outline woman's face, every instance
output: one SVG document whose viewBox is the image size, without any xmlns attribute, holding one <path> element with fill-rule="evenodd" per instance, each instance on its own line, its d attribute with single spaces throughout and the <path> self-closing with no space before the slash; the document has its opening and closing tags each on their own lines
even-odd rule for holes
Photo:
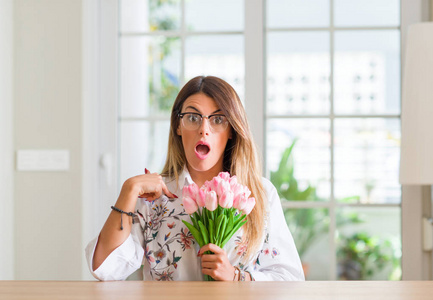
<svg viewBox="0 0 433 300">
<path fill-rule="evenodd" d="M 210 171 L 219 172 L 223 170 L 223 155 L 228 139 L 231 138 L 231 130 L 230 123 L 224 130 L 220 131 L 212 130 L 210 123 L 208 118 L 203 118 L 200 126 L 195 130 L 185 128 L 181 119 L 176 133 L 181 136 L 184 149 L 188 165 L 188 167 L 196 171 L 201 172 Z M 213 99 L 202 93 L 197 93 L 187 98 L 182 107 L 182 113 L 196 113 L 207 116 L 217 114 L 224 115 Z M 185 123 L 188 116 L 183 116 Z"/>
</svg>

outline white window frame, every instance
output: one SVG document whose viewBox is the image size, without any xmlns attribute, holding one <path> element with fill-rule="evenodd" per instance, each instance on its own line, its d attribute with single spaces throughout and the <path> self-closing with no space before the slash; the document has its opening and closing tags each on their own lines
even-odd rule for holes
<svg viewBox="0 0 433 300">
<path fill-rule="evenodd" d="M 84 23 L 83 32 L 89 28 L 93 28 L 94 37 L 98 37 L 95 42 L 90 33 L 83 34 L 83 65 L 83 73 L 83 93 L 83 165 L 83 246 L 99 232 L 109 212 L 111 206 L 116 200 L 118 193 L 117 171 L 118 167 L 115 163 L 118 151 L 117 139 L 118 135 L 117 123 L 118 119 L 117 109 L 119 80 L 117 72 L 118 66 L 118 0 L 92 0 L 84 5 L 83 9 L 91 7 L 92 13 L 83 14 Z M 255 140 L 265 162 L 266 120 L 265 110 L 266 88 L 266 57 L 265 0 L 244 0 L 245 6 L 245 106 Z M 420 189 L 403 187 L 402 198 L 402 240 L 403 252 L 402 261 L 403 279 L 426 279 L 425 262 L 426 256 L 422 253 L 419 220 L 422 214 L 421 195 Z M 401 0 L 401 41 L 404 46 L 406 28 L 411 24 L 428 20 L 428 0 Z M 335 209 L 338 205 L 332 199 L 328 206 L 332 221 L 330 230 L 331 234 L 335 229 Z M 330 279 L 336 279 L 336 255 L 331 258 Z M 323 207 L 323 203 L 306 203 L 305 208 Z M 330 236 L 332 242 L 331 249 L 335 255 L 335 240 Z M 83 273 L 83 278 L 87 278 L 88 273 L 86 269 Z M 289 206 L 299 208 L 298 204 L 289 204 Z M 111 171 L 107 171 L 111 161 Z M 98 20 L 96 25 L 92 16 Z M 401 49 L 403 58 L 405 49 Z M 419 205 L 413 205 L 415 199 Z M 331 8 L 334 0 L 330 0 Z M 181 55 L 184 57 L 184 48 Z M 331 24 L 331 34 L 333 29 Z M 182 71 L 184 66 L 182 61 Z"/>
</svg>

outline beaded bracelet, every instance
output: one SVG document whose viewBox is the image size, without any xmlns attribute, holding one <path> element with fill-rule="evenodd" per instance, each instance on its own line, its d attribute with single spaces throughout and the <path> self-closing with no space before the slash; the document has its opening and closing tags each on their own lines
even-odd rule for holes
<svg viewBox="0 0 433 300">
<path fill-rule="evenodd" d="M 233 280 L 234 282 L 237 277 L 239 273 L 239 268 L 237 267 L 233 267 L 235 268 Z"/>
<path fill-rule="evenodd" d="M 132 212 L 126 212 L 114 206 L 111 206 L 111 209 L 116 211 L 120 213 L 121 213 L 121 225 L 120 229 L 123 230 L 123 222 L 122 215 L 125 214 L 131 217 L 133 217 L 136 215 Z M 134 224 L 134 217 L 132 220 L 132 224 Z"/>
<path fill-rule="evenodd" d="M 245 271 L 241 269 L 240 270 L 240 274 L 239 281 L 245 281 L 246 277 L 245 276 Z"/>
</svg>

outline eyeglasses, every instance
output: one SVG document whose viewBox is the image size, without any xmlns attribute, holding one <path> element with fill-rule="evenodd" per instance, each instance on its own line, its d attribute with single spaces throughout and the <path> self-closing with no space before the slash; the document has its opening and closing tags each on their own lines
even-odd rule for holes
<svg viewBox="0 0 433 300">
<path fill-rule="evenodd" d="M 202 124 L 203 118 L 207 118 L 209 122 L 210 128 L 213 133 L 218 132 L 224 131 L 227 127 L 229 122 L 225 116 L 220 114 L 216 114 L 207 116 L 196 113 L 181 113 L 177 115 L 182 119 L 182 124 L 186 130 L 198 130 Z"/>
</svg>

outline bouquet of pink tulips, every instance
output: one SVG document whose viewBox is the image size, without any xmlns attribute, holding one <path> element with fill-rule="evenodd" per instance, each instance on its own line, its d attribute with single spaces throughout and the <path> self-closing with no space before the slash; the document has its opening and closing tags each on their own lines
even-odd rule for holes
<svg viewBox="0 0 433 300">
<path fill-rule="evenodd" d="M 243 224 L 247 222 L 246 217 L 252 210 L 255 204 L 255 198 L 250 197 L 251 191 L 245 186 L 238 183 L 236 176 L 230 177 L 230 174 L 226 172 L 221 172 L 210 181 L 206 181 L 204 185 L 200 188 L 194 183 L 183 188 L 183 205 L 185 210 L 190 216 L 193 224 L 183 221 L 190 231 L 201 248 L 208 243 L 212 243 L 222 248 Z M 205 280 L 214 280 L 209 276 L 205 276 Z"/>
</svg>

